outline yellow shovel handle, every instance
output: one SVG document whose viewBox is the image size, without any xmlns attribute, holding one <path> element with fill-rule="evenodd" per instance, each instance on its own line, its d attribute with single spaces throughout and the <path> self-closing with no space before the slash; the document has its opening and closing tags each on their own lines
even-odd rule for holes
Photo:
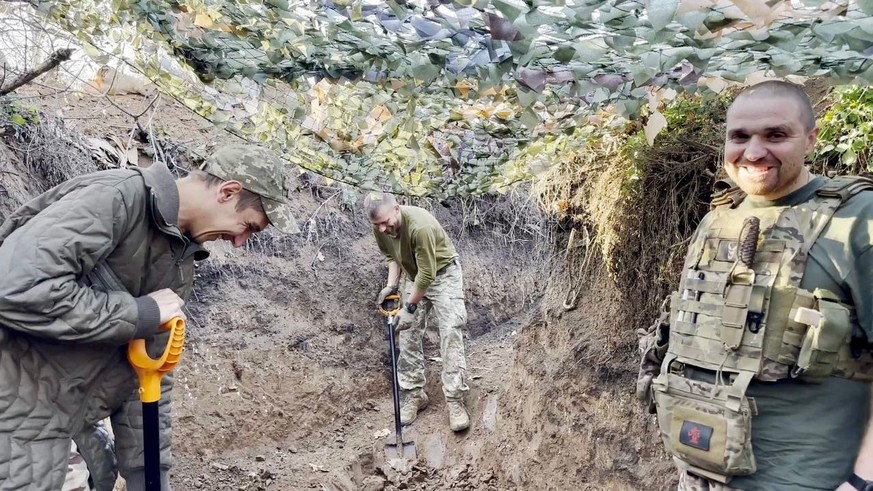
<svg viewBox="0 0 873 491">
<path fill-rule="evenodd" d="M 391 294 L 386 296 L 382 303 L 378 308 L 379 312 L 383 315 L 387 317 L 392 317 L 396 315 L 400 311 L 401 305 L 400 299 L 401 297 L 397 294 Z"/>
<path fill-rule="evenodd" d="M 144 339 L 135 339 L 128 344 L 128 359 L 138 376 L 140 384 L 140 398 L 142 402 L 155 402 L 160 400 L 160 382 L 163 375 L 172 370 L 181 358 L 184 343 L 185 331 L 185 321 L 179 317 L 175 317 L 161 326 L 160 330 L 169 330 L 170 334 L 166 347 L 160 358 L 154 359 L 149 356 Z"/>
</svg>

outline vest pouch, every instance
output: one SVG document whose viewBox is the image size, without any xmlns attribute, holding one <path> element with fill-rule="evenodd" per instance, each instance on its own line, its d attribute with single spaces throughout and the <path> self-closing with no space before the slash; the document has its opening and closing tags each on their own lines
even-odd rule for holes
<svg viewBox="0 0 873 491">
<path fill-rule="evenodd" d="M 805 380 L 814 381 L 830 377 L 834 373 L 839 357 L 839 352 L 849 344 L 852 328 L 851 310 L 846 306 L 842 304 L 830 293 L 822 290 L 816 290 L 815 296 L 818 300 L 818 313 L 812 321 L 808 318 L 801 320 L 803 316 L 795 315 L 795 319 L 809 326 L 803 338 L 796 365 L 791 372 L 794 377 L 801 377 Z"/>
<path fill-rule="evenodd" d="M 654 384 L 654 396 L 662 439 L 667 450 L 689 470 L 713 479 L 726 483 L 734 476 L 747 475 L 755 472 L 756 466 L 751 443 L 751 425 L 752 411 L 748 400 L 744 395 L 748 380 L 741 386 L 720 385 L 694 380 L 672 373 L 663 373 Z"/>
</svg>

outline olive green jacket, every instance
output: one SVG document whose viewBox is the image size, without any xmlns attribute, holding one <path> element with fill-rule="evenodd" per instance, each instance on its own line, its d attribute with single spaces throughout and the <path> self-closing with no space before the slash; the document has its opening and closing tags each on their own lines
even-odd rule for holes
<svg viewBox="0 0 873 491">
<path fill-rule="evenodd" d="M 137 379 L 125 356 L 129 340 L 145 338 L 154 357 L 163 349 L 167 335 L 157 334 L 159 319 L 157 304 L 146 294 L 169 287 L 186 300 L 193 286 L 193 262 L 208 255 L 199 245 L 191 243 L 176 226 L 180 201 L 173 177 L 164 165 L 156 163 L 147 169 L 110 170 L 77 177 L 45 193 L 19 208 L 0 227 L 0 413 L 0 490 L 57 491 L 64 480 L 71 437 L 90 432 L 94 424 L 110 415 L 116 438 L 116 453 L 121 474 L 133 482 L 141 481 L 143 464 L 142 421 Z M 169 415 L 171 379 L 164 377 L 161 404 L 161 465 L 166 470 L 171 466 Z M 111 279 L 98 275 L 94 269 L 110 272 Z"/>
</svg>

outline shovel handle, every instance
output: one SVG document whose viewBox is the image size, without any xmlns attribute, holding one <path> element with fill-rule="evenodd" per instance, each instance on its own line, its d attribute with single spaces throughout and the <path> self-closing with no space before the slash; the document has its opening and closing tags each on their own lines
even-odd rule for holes
<svg viewBox="0 0 873 491">
<path fill-rule="evenodd" d="M 180 359 L 184 344 L 185 330 L 185 321 L 180 317 L 175 317 L 161 326 L 160 330 L 169 330 L 170 334 L 164 352 L 158 359 L 154 359 L 149 356 L 144 339 L 135 339 L 128 344 L 128 359 L 137 374 L 140 384 L 140 401 L 145 402 L 157 402 L 160 398 L 160 382 L 162 377 L 176 366 Z"/>
</svg>

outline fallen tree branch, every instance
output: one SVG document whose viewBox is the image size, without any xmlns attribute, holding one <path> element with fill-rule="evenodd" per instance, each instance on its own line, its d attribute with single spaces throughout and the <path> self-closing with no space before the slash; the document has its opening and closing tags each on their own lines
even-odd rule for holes
<svg viewBox="0 0 873 491">
<path fill-rule="evenodd" d="M 48 60 L 34 69 L 24 74 L 14 81 L 8 87 L 0 88 L 0 96 L 5 95 L 28 83 L 40 75 L 56 67 L 61 63 L 69 59 L 74 50 L 70 48 L 63 48 L 54 52 Z"/>
</svg>

